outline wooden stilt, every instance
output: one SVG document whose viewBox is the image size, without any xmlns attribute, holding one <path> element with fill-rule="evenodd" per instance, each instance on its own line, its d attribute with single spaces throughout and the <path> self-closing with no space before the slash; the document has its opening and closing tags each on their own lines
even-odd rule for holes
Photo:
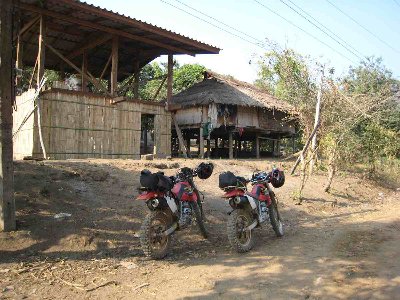
<svg viewBox="0 0 400 300">
<path fill-rule="evenodd" d="M 191 142 L 190 137 L 187 137 L 186 141 L 187 155 L 189 157 L 191 157 L 190 148 L 190 146 Z"/>
<path fill-rule="evenodd" d="M 207 139 L 207 153 L 206 157 L 209 158 L 211 157 L 211 143 L 210 139 Z"/>
<path fill-rule="evenodd" d="M 204 158 L 204 143 L 203 128 L 204 127 L 200 126 L 199 131 L 199 156 L 200 158 Z"/>
<path fill-rule="evenodd" d="M 233 132 L 231 131 L 229 131 L 229 141 L 228 145 L 229 149 L 229 159 L 233 159 Z"/>
<path fill-rule="evenodd" d="M 256 154 L 256 158 L 259 159 L 260 157 L 260 141 L 258 133 L 256 136 L 255 142 Z"/>
</svg>

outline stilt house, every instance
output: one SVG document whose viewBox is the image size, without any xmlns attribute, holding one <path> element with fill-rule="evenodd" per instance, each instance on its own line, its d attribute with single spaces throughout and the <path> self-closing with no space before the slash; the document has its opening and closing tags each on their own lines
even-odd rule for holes
<svg viewBox="0 0 400 300">
<path fill-rule="evenodd" d="M 184 145 L 178 143 L 177 132 L 173 130 L 173 154 L 177 155 L 183 147 L 188 154 L 215 158 L 239 158 L 251 157 L 258 158 L 262 156 L 280 155 L 280 139 L 285 138 L 292 138 L 295 134 L 295 122 L 292 116 L 294 112 L 292 107 L 253 85 L 210 72 L 206 72 L 204 80 L 196 84 L 190 88 L 172 97 L 170 108 L 182 133 Z"/>
</svg>

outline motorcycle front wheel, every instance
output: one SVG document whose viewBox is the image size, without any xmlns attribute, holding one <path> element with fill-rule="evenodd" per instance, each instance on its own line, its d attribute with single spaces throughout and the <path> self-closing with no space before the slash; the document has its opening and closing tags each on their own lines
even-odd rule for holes
<svg viewBox="0 0 400 300">
<path fill-rule="evenodd" d="M 272 191 L 271 196 L 271 198 L 272 202 L 268 209 L 269 209 L 270 222 L 277 237 L 281 237 L 284 235 L 283 224 L 280 217 L 276 200 L 275 194 Z"/>
<path fill-rule="evenodd" d="M 205 227 L 203 214 L 202 211 L 202 210 L 196 202 L 194 202 L 191 204 L 196 220 L 196 222 L 200 230 L 202 236 L 206 239 L 207 239 L 208 235 L 208 233 Z"/>
<path fill-rule="evenodd" d="M 252 224 L 254 219 L 248 211 L 244 209 L 235 209 L 230 215 L 228 221 L 227 228 L 228 234 L 228 238 L 231 245 L 237 252 L 242 253 L 250 251 L 253 248 L 255 240 L 254 239 L 253 230 L 245 230 L 245 228 Z"/>
<path fill-rule="evenodd" d="M 160 259 L 164 258 L 167 254 L 171 243 L 171 235 L 166 236 L 161 234 L 171 226 L 172 222 L 171 216 L 168 212 L 157 210 L 149 213 L 145 218 L 141 227 L 140 234 L 139 236 L 140 240 L 141 247 L 145 255 L 154 259 Z"/>
</svg>

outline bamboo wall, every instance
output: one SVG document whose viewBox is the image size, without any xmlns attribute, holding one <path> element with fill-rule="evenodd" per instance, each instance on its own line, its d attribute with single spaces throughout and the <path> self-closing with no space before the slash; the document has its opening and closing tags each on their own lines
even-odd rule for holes
<svg viewBox="0 0 400 300">
<path fill-rule="evenodd" d="M 13 145 L 14 159 L 21 159 L 27 156 L 32 156 L 34 147 L 34 131 L 38 129 L 35 127 L 37 114 L 33 114 L 25 123 L 20 129 L 21 124 L 22 125 L 23 121 L 33 110 L 35 105 L 33 101 L 32 101 L 35 91 L 36 90 L 32 89 L 20 96 L 16 97 L 16 106 L 17 110 L 13 112 L 13 133 L 17 131 L 18 128 L 20 128 L 19 132 L 13 139 Z"/>
<path fill-rule="evenodd" d="M 141 102 L 123 102 L 111 105 L 110 98 L 98 96 L 94 94 L 54 89 L 42 93 L 40 98 L 41 104 L 42 132 L 47 153 L 51 159 L 88 158 L 123 158 L 140 159 L 141 114 L 154 114 L 155 145 L 154 150 L 155 157 L 165 157 L 170 155 L 171 150 L 171 117 L 162 104 Z M 34 133 L 37 128 L 36 118 L 31 136 L 24 139 L 33 139 L 33 145 L 32 156 L 37 157 L 42 155 L 38 135 Z M 14 149 L 18 149 L 20 143 L 16 142 Z M 37 112 L 34 117 L 37 118 Z"/>
<path fill-rule="evenodd" d="M 218 122 L 213 126 L 217 128 L 224 125 L 255 129 L 268 131 L 285 134 L 289 133 L 294 134 L 295 130 L 294 125 L 286 121 L 287 114 L 281 111 L 264 109 L 257 107 L 243 107 L 239 106 L 237 109 L 237 114 L 233 117 L 224 119 L 222 116 L 214 117 Z M 209 115 L 210 106 L 195 106 L 180 109 L 176 113 L 176 118 L 179 125 L 183 127 L 190 127 L 197 128 L 203 121 L 203 123 L 207 121 L 207 116 L 213 119 L 213 116 Z M 206 116 L 206 120 L 202 121 L 202 117 Z"/>
</svg>

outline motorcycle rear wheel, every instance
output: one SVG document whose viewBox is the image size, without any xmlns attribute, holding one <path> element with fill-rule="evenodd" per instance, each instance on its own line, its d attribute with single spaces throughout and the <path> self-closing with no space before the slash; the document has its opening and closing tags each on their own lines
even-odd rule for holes
<svg viewBox="0 0 400 300">
<path fill-rule="evenodd" d="M 253 230 L 248 230 L 244 231 L 243 229 L 247 227 L 252 224 L 254 219 L 252 215 L 248 211 L 244 209 L 236 209 L 230 214 L 227 225 L 228 239 L 231 245 L 237 252 L 242 253 L 250 251 L 253 247 L 255 242 L 253 232 Z"/>
<path fill-rule="evenodd" d="M 279 214 L 277 203 L 276 200 L 275 195 L 272 191 L 271 196 L 271 198 L 272 202 L 268 209 L 269 209 L 270 222 L 277 237 L 281 237 L 284 235 L 283 224 Z"/>
<path fill-rule="evenodd" d="M 145 255 L 154 259 L 160 259 L 164 258 L 167 254 L 170 247 L 171 241 L 171 235 L 165 236 L 161 234 L 170 227 L 172 223 L 172 219 L 170 214 L 164 211 L 158 210 L 149 213 L 145 218 L 141 227 L 140 234 L 139 236 L 140 240 L 141 247 Z"/>
</svg>

